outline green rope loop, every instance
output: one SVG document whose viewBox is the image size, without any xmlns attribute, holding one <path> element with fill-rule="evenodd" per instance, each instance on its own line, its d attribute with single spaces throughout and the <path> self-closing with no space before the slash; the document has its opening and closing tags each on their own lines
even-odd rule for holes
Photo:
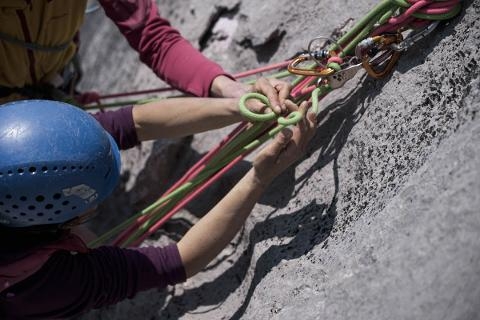
<svg viewBox="0 0 480 320">
<path fill-rule="evenodd" d="M 242 96 L 239 102 L 239 108 L 242 115 L 248 119 L 253 122 L 265 122 L 275 120 L 278 116 L 273 111 L 268 113 L 260 114 L 253 112 L 246 107 L 246 101 L 255 99 L 260 101 L 264 104 L 269 108 L 271 108 L 271 104 L 267 97 L 261 94 L 257 93 L 249 93 Z M 285 126 L 297 124 L 302 118 L 302 114 L 296 111 L 289 114 L 287 118 L 283 117 L 278 117 L 277 122 L 281 125 Z"/>
<path fill-rule="evenodd" d="M 286 117 L 288 118 L 283 117 L 279 117 L 277 120 L 278 123 L 283 126 L 294 125 L 298 123 L 303 117 L 303 116 L 300 112 L 296 111 L 292 112 Z"/>
<path fill-rule="evenodd" d="M 242 115 L 251 121 L 256 122 L 264 122 L 273 120 L 276 118 L 276 114 L 272 111 L 268 113 L 260 114 L 255 113 L 248 109 L 246 105 L 246 101 L 255 99 L 259 100 L 269 108 L 271 108 L 270 102 L 267 97 L 261 94 L 257 93 L 249 93 L 242 96 L 239 102 L 239 108 Z"/>
</svg>

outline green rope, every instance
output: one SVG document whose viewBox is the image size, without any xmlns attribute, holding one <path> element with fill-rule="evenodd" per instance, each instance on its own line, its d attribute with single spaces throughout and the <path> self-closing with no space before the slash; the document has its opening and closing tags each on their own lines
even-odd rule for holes
<svg viewBox="0 0 480 320">
<path fill-rule="evenodd" d="M 357 34 L 361 31 L 365 30 L 365 26 L 372 24 L 372 20 L 376 17 L 381 16 L 387 11 L 391 9 L 391 0 L 383 0 L 376 6 L 365 16 L 348 32 L 344 35 L 338 40 L 338 45 L 344 47 L 347 42 Z M 334 51 L 339 48 L 333 47 Z"/>
</svg>

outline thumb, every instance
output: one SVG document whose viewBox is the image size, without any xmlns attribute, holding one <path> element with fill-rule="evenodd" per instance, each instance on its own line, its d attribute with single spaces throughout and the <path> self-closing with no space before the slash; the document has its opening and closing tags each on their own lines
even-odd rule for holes
<svg viewBox="0 0 480 320">
<path fill-rule="evenodd" d="M 280 133 L 276 135 L 274 139 L 258 154 L 254 162 L 256 164 L 262 166 L 269 166 L 273 165 L 281 153 L 289 142 L 293 134 L 291 130 L 285 127 Z M 271 167 L 268 168 L 271 169 Z"/>
<path fill-rule="evenodd" d="M 291 129 L 287 128 L 284 128 L 275 138 L 271 144 L 271 150 L 272 154 L 277 155 L 286 147 L 290 140 L 293 134 Z"/>
</svg>

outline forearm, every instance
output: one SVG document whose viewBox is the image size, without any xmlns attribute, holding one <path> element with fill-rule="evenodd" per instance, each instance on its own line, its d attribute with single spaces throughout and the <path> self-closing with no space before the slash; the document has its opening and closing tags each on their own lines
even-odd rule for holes
<svg viewBox="0 0 480 320">
<path fill-rule="evenodd" d="M 185 39 L 181 35 L 177 29 L 173 28 L 167 20 L 159 15 L 157 6 L 155 1 L 147 0 L 128 1 L 124 0 L 99 0 L 107 15 L 116 24 L 120 31 L 127 39 L 131 47 L 138 51 L 141 61 L 147 65 L 162 79 L 174 87 L 197 96 L 207 97 L 210 93 L 210 88 L 215 78 L 226 73 L 218 64 L 208 59 Z"/>
<path fill-rule="evenodd" d="M 141 141 L 162 138 L 168 138 L 179 137 L 219 128 L 241 121 L 241 117 L 237 105 L 238 99 L 212 98 L 170 98 L 142 105 L 136 105 L 133 109 L 133 118 L 138 138 Z"/>
<path fill-rule="evenodd" d="M 270 181 L 260 180 L 255 175 L 254 169 L 251 169 L 221 201 L 205 216 L 188 231 L 178 244 L 178 248 L 188 277 L 192 276 L 204 268 L 212 259 L 218 255 L 233 238 L 242 226 L 249 215 L 251 211 Z"/>
</svg>

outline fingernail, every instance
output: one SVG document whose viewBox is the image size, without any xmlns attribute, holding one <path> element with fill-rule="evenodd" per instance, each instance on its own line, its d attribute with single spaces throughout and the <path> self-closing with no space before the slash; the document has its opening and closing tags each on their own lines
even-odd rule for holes
<svg viewBox="0 0 480 320">
<path fill-rule="evenodd" d="M 282 111 L 281 107 L 278 105 L 276 107 L 275 105 L 275 110 L 277 113 L 281 113 Z"/>
<path fill-rule="evenodd" d="M 293 133 L 288 127 L 287 127 L 282 130 L 282 131 L 285 137 L 289 139 L 290 138 L 292 137 Z"/>
</svg>

